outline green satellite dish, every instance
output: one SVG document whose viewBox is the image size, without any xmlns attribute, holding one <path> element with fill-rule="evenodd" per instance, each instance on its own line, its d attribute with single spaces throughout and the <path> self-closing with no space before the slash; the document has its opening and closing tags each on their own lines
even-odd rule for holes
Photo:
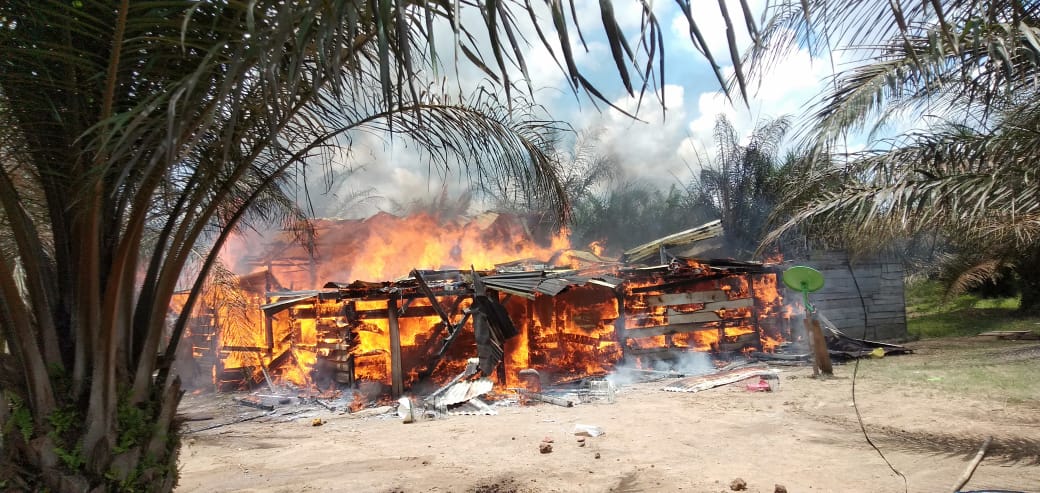
<svg viewBox="0 0 1040 493">
<path fill-rule="evenodd" d="M 810 267 L 804 266 L 794 266 L 784 271 L 783 276 L 783 281 L 786 286 L 794 290 L 802 292 L 816 292 L 824 286 L 824 277 L 820 272 Z"/>
<path fill-rule="evenodd" d="M 815 308 L 809 303 L 808 294 L 819 290 L 824 286 L 824 277 L 820 272 L 810 267 L 804 266 L 794 266 L 784 271 L 782 278 L 784 283 L 788 288 L 799 291 L 803 294 L 803 301 L 806 308 L 809 313 L 815 312 Z"/>
</svg>

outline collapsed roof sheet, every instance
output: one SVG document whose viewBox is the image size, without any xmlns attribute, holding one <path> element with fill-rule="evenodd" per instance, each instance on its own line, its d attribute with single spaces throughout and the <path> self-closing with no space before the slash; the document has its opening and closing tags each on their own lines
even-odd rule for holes
<svg viewBox="0 0 1040 493">
<path fill-rule="evenodd" d="M 565 273 L 550 273 L 543 271 L 533 271 L 491 275 L 481 278 L 487 286 L 503 291 L 534 299 L 536 294 L 555 296 L 572 286 L 583 286 L 590 283 L 595 284 L 613 289 L 622 284 L 624 280 L 611 276 L 604 275 L 594 276 L 582 276 L 573 271 Z"/>
<path fill-rule="evenodd" d="M 659 263 L 662 248 L 672 256 L 687 257 L 692 257 L 703 253 L 707 249 L 697 248 L 697 243 L 719 238 L 723 235 L 723 228 L 719 219 L 685 231 L 663 237 L 625 251 L 622 257 L 622 263 L 633 264 Z"/>
</svg>

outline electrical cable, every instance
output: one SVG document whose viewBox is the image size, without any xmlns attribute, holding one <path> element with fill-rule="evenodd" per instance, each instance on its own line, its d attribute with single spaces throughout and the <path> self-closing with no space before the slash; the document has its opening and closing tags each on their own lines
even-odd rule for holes
<svg viewBox="0 0 1040 493">
<path fill-rule="evenodd" d="M 862 433 L 867 443 L 873 448 L 892 471 L 903 479 L 904 483 L 904 493 L 909 491 L 908 481 L 907 477 L 893 466 L 878 447 L 874 443 L 869 436 L 865 428 L 862 417 L 858 408 L 855 390 L 860 360 L 858 357 L 855 364 L 852 380 L 852 398 L 854 410 Z"/>
</svg>

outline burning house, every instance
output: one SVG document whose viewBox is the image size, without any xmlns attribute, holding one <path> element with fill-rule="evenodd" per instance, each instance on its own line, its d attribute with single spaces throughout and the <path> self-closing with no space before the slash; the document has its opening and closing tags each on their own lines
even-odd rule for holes
<svg viewBox="0 0 1040 493">
<path fill-rule="evenodd" d="M 478 223 L 459 224 L 436 245 L 415 241 L 402 246 L 398 258 L 379 257 L 393 239 L 402 235 L 408 220 L 386 216 L 364 223 L 324 224 L 323 243 L 305 256 L 286 243 L 248 260 L 260 270 L 239 278 L 239 285 L 212 293 L 198 312 L 189 335 L 195 385 L 215 384 L 218 389 L 245 388 L 274 380 L 322 390 L 368 383 L 396 397 L 406 391 L 432 390 L 463 370 L 470 358 L 477 357 L 479 370 L 505 387 L 519 387 L 521 370 L 534 369 L 551 384 L 604 375 L 621 363 L 651 367 L 696 350 L 719 355 L 769 350 L 790 336 L 791 328 L 778 291 L 778 267 L 770 264 L 696 258 L 722 231 L 716 222 L 637 247 L 616 260 L 559 248 L 563 242 L 554 240 L 548 247 L 534 248 L 529 238 L 518 237 L 518 222 L 505 216 L 482 216 Z M 320 277 L 338 275 L 333 270 L 346 257 L 352 267 L 348 275 L 371 274 L 371 265 L 410 273 L 405 277 L 381 281 L 326 282 L 316 289 L 295 289 Z M 485 256 L 464 269 L 445 265 L 473 258 L 471 249 Z M 503 263 L 492 260 L 509 254 L 526 259 Z M 422 256 L 443 255 L 438 262 Z M 332 252 L 331 242 L 345 247 Z M 420 247 L 423 253 L 406 253 Z"/>
</svg>

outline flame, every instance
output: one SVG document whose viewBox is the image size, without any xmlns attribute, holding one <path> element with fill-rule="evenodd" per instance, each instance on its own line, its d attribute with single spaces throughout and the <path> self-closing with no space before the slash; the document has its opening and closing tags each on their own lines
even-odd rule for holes
<svg viewBox="0 0 1040 493">
<path fill-rule="evenodd" d="M 592 242 L 587 245 L 587 249 L 592 253 L 597 256 L 603 256 L 605 251 L 605 246 L 602 240 L 597 240 Z"/>
<path fill-rule="evenodd" d="M 566 231 L 536 243 L 520 221 L 500 215 L 482 215 L 470 221 L 439 222 L 429 214 L 402 218 L 382 213 L 364 221 L 318 220 L 314 254 L 278 235 L 266 242 L 236 238 L 225 251 L 228 264 L 267 269 L 236 292 L 215 292 L 205 304 L 223 350 L 214 379 L 226 381 L 237 372 L 256 383 L 260 370 L 267 370 L 274 380 L 320 391 L 335 382 L 346 383 L 349 376 L 381 387 L 391 383 L 390 325 L 387 299 L 321 299 L 317 295 L 298 301 L 299 292 L 284 295 L 292 305 L 267 318 L 258 307 L 281 300 L 277 296 L 267 297 L 270 290 L 316 288 L 328 281 L 385 280 L 407 274 L 411 269 L 500 268 L 507 270 L 582 266 L 583 271 L 626 277 L 619 307 L 617 293 L 609 287 L 591 283 L 568 288 L 556 296 L 535 295 L 533 299 L 514 295 L 501 299 L 519 334 L 504 343 L 504 386 L 520 386 L 519 370 L 535 368 L 549 381 L 556 382 L 608 373 L 627 351 L 648 352 L 663 348 L 691 351 L 772 351 L 790 335 L 791 307 L 784 305 L 777 287 L 777 274 L 771 272 L 748 274 L 689 260 L 676 260 L 656 270 L 621 274 L 616 265 L 570 250 Z M 415 385 L 426 372 L 434 383 L 443 383 L 462 371 L 476 344 L 471 323 L 466 324 L 435 368 L 424 368 L 430 354 L 440 348 L 447 330 L 427 298 L 418 297 L 397 306 L 405 386 Z M 471 301 L 449 294 L 436 298 L 455 324 L 461 320 Z M 605 245 L 596 241 L 588 247 L 599 256 Z M 205 334 L 205 324 L 192 327 L 192 334 Z M 372 283 L 377 288 L 392 283 Z"/>
<path fill-rule="evenodd" d="M 240 271 L 267 267 L 286 289 L 319 289 L 327 281 L 378 280 L 392 279 L 405 275 L 413 268 L 426 269 L 468 268 L 472 266 L 479 270 L 490 270 L 497 264 L 526 258 L 549 259 L 557 252 L 570 248 L 569 231 L 563 230 L 542 242 L 534 241 L 531 233 L 521 221 L 512 216 L 489 213 L 477 216 L 467 221 L 440 221 L 429 213 L 402 217 L 381 213 L 364 220 L 314 219 L 315 238 L 312 251 L 285 232 L 258 236 L 239 236 L 230 240 L 222 252 L 222 261 Z"/>
</svg>

